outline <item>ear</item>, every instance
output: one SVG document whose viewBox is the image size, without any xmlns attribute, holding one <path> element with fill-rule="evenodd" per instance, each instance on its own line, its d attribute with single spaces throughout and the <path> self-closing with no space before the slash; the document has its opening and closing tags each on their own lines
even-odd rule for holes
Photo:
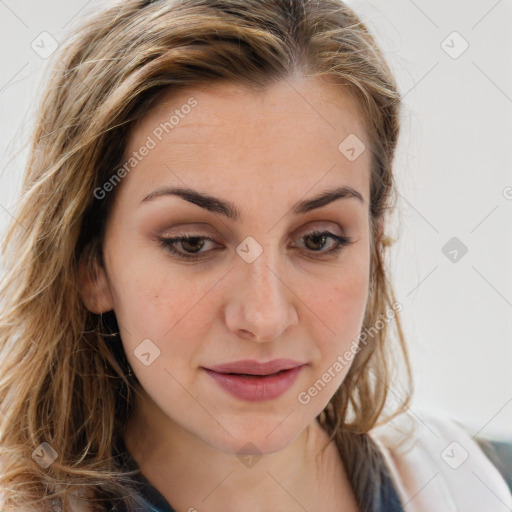
<svg viewBox="0 0 512 512">
<path fill-rule="evenodd" d="M 113 301 L 105 269 L 98 263 L 96 257 L 92 262 L 85 257 L 80 259 L 78 267 L 78 278 L 80 295 L 87 309 L 92 313 L 99 314 L 113 309 Z"/>
</svg>

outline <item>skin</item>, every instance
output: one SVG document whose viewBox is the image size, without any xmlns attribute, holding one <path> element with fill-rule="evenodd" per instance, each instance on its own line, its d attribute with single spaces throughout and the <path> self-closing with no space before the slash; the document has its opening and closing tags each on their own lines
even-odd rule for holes
<svg viewBox="0 0 512 512">
<path fill-rule="evenodd" d="M 222 83 L 170 93 L 132 129 L 125 151 L 126 160 L 145 143 L 149 134 L 193 96 L 198 103 L 117 186 L 103 246 L 105 264 L 93 278 L 83 277 L 84 304 L 93 312 L 115 311 L 128 360 L 141 385 L 125 436 L 126 444 L 146 477 L 179 512 L 197 511 L 357 511 L 341 458 L 332 441 L 322 453 L 328 438 L 316 419 L 348 373 L 349 363 L 307 404 L 299 403 L 297 395 L 312 386 L 360 334 L 368 295 L 370 271 L 370 228 L 369 223 L 370 151 L 351 162 L 337 148 L 348 135 L 355 134 L 368 146 L 364 125 L 356 102 L 338 86 L 319 79 L 296 78 L 280 82 L 259 95 L 233 84 Z M 289 358 L 307 363 L 290 390 L 274 400 L 247 402 L 227 394 L 201 367 L 245 359 L 267 360 Z M 165 196 L 141 203 L 142 198 L 163 185 L 189 187 L 235 203 L 243 214 L 237 222 L 174 196 Z M 302 215 L 291 212 L 293 204 L 338 186 L 349 186 L 361 193 L 364 203 L 354 198 L 341 199 Z M 181 233 L 212 237 L 215 242 L 176 244 L 180 252 L 200 250 L 202 259 L 192 263 L 175 256 L 158 242 L 157 236 L 177 236 Z M 328 237 L 324 243 L 307 236 L 314 228 L 349 237 L 354 242 L 333 256 L 325 253 L 337 243 Z M 249 235 L 264 249 L 261 255 L 250 264 L 238 255 L 235 248 Z M 161 354 L 147 367 L 133 353 L 142 340 L 150 338 Z M 249 441 L 263 457 L 249 468 L 236 454 Z"/>
</svg>

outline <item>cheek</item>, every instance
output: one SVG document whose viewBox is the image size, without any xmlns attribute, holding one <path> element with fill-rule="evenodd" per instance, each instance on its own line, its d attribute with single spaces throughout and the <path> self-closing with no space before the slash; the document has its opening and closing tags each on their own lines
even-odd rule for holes
<svg viewBox="0 0 512 512">
<path fill-rule="evenodd" d="M 297 396 L 298 403 L 308 408 L 309 413 L 315 416 L 319 414 L 342 383 L 351 367 L 354 358 L 357 353 L 358 340 L 361 330 L 368 297 L 368 272 L 358 266 L 350 272 L 341 271 L 326 282 L 316 282 L 316 287 L 302 291 L 308 294 L 305 302 L 308 307 L 303 309 L 308 319 L 304 324 L 318 351 L 312 368 L 310 377 Z"/>
<path fill-rule="evenodd" d="M 299 295 L 306 306 L 303 313 L 307 315 L 307 323 L 313 331 L 311 335 L 325 351 L 331 351 L 339 350 L 348 345 L 352 340 L 357 338 L 361 329 L 368 297 L 369 273 L 369 265 L 365 262 L 363 254 L 359 259 L 355 253 L 352 259 L 345 264 L 332 269 L 328 276 L 312 280 L 302 288 Z"/>
<path fill-rule="evenodd" d="M 175 267 L 150 265 L 133 264 L 129 261 L 125 261 L 119 273 L 115 277 L 116 286 L 114 296 L 116 314 L 126 347 L 132 350 L 143 340 L 149 338 L 161 349 L 162 354 L 177 351 L 182 355 L 193 352 L 194 348 L 194 340 L 201 339 L 207 330 L 209 322 L 208 312 L 212 308 L 205 299 L 213 283 L 206 276 L 202 279 L 190 279 L 185 272 L 180 272 Z"/>
</svg>

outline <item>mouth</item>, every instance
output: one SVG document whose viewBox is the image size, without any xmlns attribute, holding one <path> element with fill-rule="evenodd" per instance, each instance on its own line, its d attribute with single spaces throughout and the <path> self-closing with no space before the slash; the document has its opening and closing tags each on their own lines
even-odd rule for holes
<svg viewBox="0 0 512 512">
<path fill-rule="evenodd" d="M 287 369 L 285 370 L 281 370 L 277 372 L 273 373 L 265 374 L 255 374 L 247 373 L 225 372 L 219 372 L 217 373 L 221 373 L 225 375 L 229 375 L 252 378 L 265 378 L 273 376 L 282 374 L 291 370 Z"/>
<path fill-rule="evenodd" d="M 266 362 L 259 362 L 255 360 L 244 360 L 213 366 L 205 369 L 213 371 L 217 373 L 237 375 L 262 376 L 274 375 L 280 372 L 303 366 L 305 363 L 288 359 L 276 359 Z"/>
<path fill-rule="evenodd" d="M 203 368 L 206 372 L 224 391 L 238 399 L 252 402 L 273 400 L 277 398 L 289 390 L 306 364 L 288 360 L 275 360 L 267 363 L 261 363 L 253 361 L 244 361 L 208 368 Z"/>
</svg>

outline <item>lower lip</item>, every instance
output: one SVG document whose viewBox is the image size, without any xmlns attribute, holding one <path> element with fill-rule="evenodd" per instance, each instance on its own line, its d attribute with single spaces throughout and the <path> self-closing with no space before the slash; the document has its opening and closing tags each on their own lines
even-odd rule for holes
<svg viewBox="0 0 512 512">
<path fill-rule="evenodd" d="M 274 399 L 280 396 L 290 389 L 304 365 L 267 376 L 251 376 L 221 373 L 206 369 L 206 372 L 213 377 L 222 388 L 232 395 L 240 399 L 253 402 L 269 400 Z"/>
</svg>

